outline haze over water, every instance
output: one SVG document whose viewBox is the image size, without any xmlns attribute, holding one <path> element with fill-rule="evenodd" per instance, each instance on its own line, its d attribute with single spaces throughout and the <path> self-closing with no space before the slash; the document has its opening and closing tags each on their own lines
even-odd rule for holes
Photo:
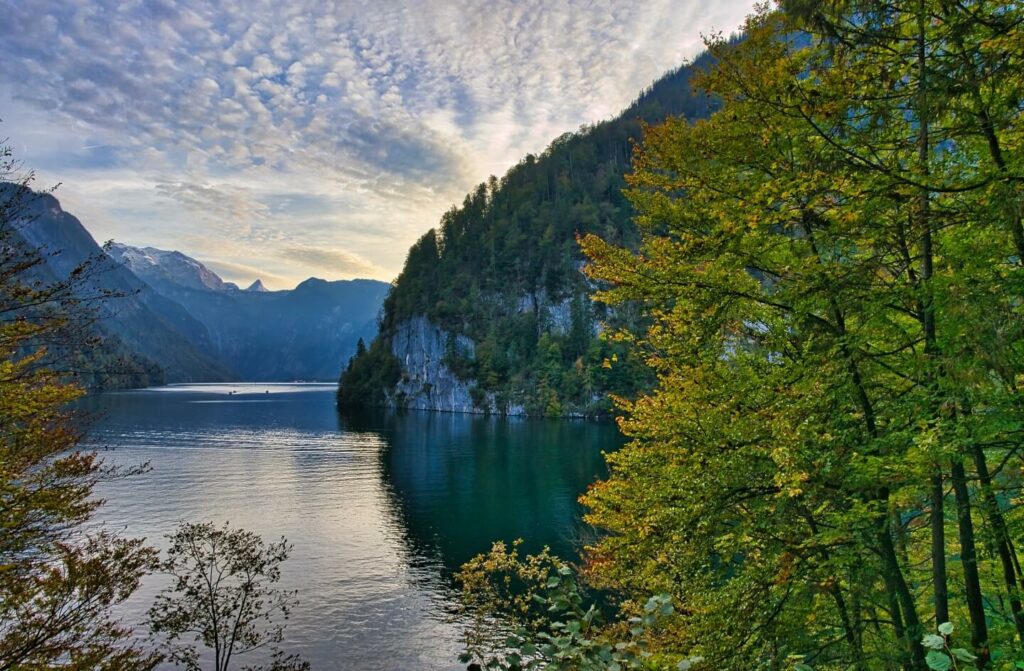
<svg viewBox="0 0 1024 671">
<path fill-rule="evenodd" d="M 284 568 L 282 587 L 299 590 L 299 601 L 286 630 L 286 650 L 299 653 L 317 669 L 458 669 L 459 627 L 450 614 L 457 597 L 451 574 L 458 566 L 496 541 L 523 538 L 529 552 L 548 544 L 562 556 L 571 557 L 583 531 L 577 497 L 605 468 L 601 451 L 614 449 L 622 442 L 614 426 L 564 421 L 511 420 L 433 413 L 339 415 L 334 406 L 334 385 L 193 385 L 103 394 L 90 400 L 90 407 L 105 414 L 90 432 L 88 445 L 102 450 L 108 464 L 127 465 L 149 462 L 151 470 L 143 475 L 102 483 L 97 493 L 108 501 L 97 517 L 107 524 L 164 547 L 163 537 L 182 521 L 229 521 L 272 540 L 284 535 L 295 546 Z M 151 577 L 127 610 L 126 617 L 139 622 L 163 582 Z"/>
</svg>

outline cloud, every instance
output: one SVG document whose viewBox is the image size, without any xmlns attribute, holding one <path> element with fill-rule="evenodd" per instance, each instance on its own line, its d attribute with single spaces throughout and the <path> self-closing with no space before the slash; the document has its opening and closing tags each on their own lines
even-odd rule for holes
<svg viewBox="0 0 1024 671">
<path fill-rule="evenodd" d="M 198 184 L 161 182 L 156 185 L 156 191 L 199 214 L 219 220 L 242 221 L 266 220 L 269 208 L 254 197 L 249 190 L 229 186 L 221 187 Z"/>
<path fill-rule="evenodd" d="M 200 261 L 227 281 L 234 282 L 244 289 L 258 278 L 269 288 L 276 289 L 288 288 L 291 283 L 289 278 L 267 272 L 262 268 L 255 267 L 241 263 L 234 263 L 227 261 L 204 260 Z"/>
<path fill-rule="evenodd" d="M 380 271 L 373 264 L 355 254 L 341 250 L 333 249 L 323 249 L 311 247 L 292 245 L 280 250 L 279 255 L 283 258 L 301 263 L 307 267 L 328 271 L 332 275 L 342 274 L 349 276 L 368 276 L 375 275 Z"/>
<path fill-rule="evenodd" d="M 642 4 L 614 0 L 494 0 L 378 1 L 166 0 L 128 4 L 113 0 L 37 0 L 6 5 L 0 88 L 4 135 L 32 139 L 23 158 L 46 178 L 73 184 L 81 206 L 99 214 L 95 226 L 157 233 L 147 244 L 172 247 L 199 233 L 235 246 L 245 241 L 252 265 L 279 256 L 282 247 L 340 249 L 368 261 L 387 279 L 398 273 L 408 245 L 469 189 L 492 173 L 500 174 L 528 152 L 538 152 L 562 132 L 615 115 L 659 75 L 700 51 L 700 32 L 735 29 L 753 0 L 651 0 Z M 273 202 L 295 193 L 307 193 L 337 209 L 321 214 L 274 210 Z M 365 241 L 362 248 L 347 248 L 352 230 L 372 225 L 388 232 L 387 245 Z M 131 195 L 131 208 L 95 200 L 115 192 Z"/>
</svg>

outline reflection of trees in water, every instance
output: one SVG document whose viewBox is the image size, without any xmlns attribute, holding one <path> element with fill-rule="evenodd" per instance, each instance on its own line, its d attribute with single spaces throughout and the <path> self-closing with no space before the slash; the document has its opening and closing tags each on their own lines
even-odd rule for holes
<svg viewBox="0 0 1024 671">
<path fill-rule="evenodd" d="M 401 429 L 398 413 L 384 410 L 347 408 L 338 410 L 338 424 L 340 432 L 370 436 L 382 446 L 376 456 L 376 469 L 381 490 L 386 499 L 383 508 L 390 521 L 387 528 L 398 536 L 398 546 L 403 555 L 404 562 L 417 582 L 428 582 L 428 592 L 434 592 L 439 588 L 451 598 L 451 581 L 445 578 L 445 564 L 439 547 L 410 533 L 410 524 L 400 497 L 396 493 L 390 480 L 388 464 L 396 436 Z"/>
<path fill-rule="evenodd" d="M 613 425 L 573 421 L 550 421 L 484 417 L 446 413 L 380 412 L 343 413 L 339 420 L 344 431 L 375 433 L 385 446 L 379 454 L 380 476 L 390 502 L 389 508 L 409 552 L 411 565 L 429 565 L 449 578 L 460 565 L 475 555 L 488 549 L 493 541 L 523 538 L 525 551 L 534 552 L 547 544 L 564 557 L 576 556 L 587 530 L 581 521 L 577 498 L 591 482 L 606 472 L 602 451 L 616 449 L 622 441 Z"/>
</svg>

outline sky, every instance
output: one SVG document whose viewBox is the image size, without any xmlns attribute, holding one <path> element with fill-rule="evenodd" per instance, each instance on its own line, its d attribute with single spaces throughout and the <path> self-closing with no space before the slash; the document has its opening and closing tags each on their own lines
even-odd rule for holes
<svg viewBox="0 0 1024 671">
<path fill-rule="evenodd" d="M 313 0 L 124 0 L 0 0 L 4 34 L 0 42 L 0 137 L 6 137 L 25 167 L 36 170 L 38 187 L 61 183 L 56 194 L 65 210 L 79 217 L 97 240 L 179 250 L 202 261 L 226 279 L 244 285 L 260 277 L 270 289 L 290 288 L 307 277 L 392 279 L 400 272 L 408 247 L 479 182 L 504 172 L 528 153 L 538 153 L 563 132 L 616 115 L 661 74 L 688 61 L 702 50 L 702 34 L 735 31 L 753 6 L 753 0 L 383 0 L 372 2 Z"/>
</svg>

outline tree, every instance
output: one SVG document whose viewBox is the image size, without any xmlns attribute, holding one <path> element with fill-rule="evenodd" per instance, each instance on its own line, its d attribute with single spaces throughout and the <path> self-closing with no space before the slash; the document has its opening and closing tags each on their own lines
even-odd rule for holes
<svg viewBox="0 0 1024 671">
<path fill-rule="evenodd" d="M 141 541 L 90 529 L 88 524 L 102 502 L 91 495 L 98 479 L 119 474 L 104 467 L 96 454 L 78 450 L 83 419 L 66 408 L 84 392 L 57 373 L 84 343 L 82 326 L 91 323 L 88 300 L 75 292 L 89 269 L 80 267 L 65 282 L 47 281 L 38 252 L 27 246 L 18 234 L 31 193 L 32 173 L 22 174 L 8 147 L 0 148 L 0 153 L 0 248 L 0 669 L 51 668 L 80 669 L 145 669 L 154 667 L 160 658 L 131 642 L 131 630 L 111 615 L 111 607 L 129 598 L 153 563 L 156 554 Z"/>
<path fill-rule="evenodd" d="M 588 572 L 595 582 L 637 600 L 657 591 L 669 591 L 679 605 L 683 649 L 697 649 L 725 669 L 779 664 L 792 654 L 825 668 L 926 668 L 929 657 L 922 642 L 930 617 L 966 622 L 978 667 L 987 666 L 993 644 L 1009 647 L 1021 636 L 1020 563 L 1012 541 L 1020 529 L 1020 478 L 1004 466 L 1019 459 L 1024 418 L 1018 398 L 1022 372 L 1020 206 L 1021 163 L 1000 148 L 1021 146 L 1021 7 L 1010 3 L 893 0 L 886 2 L 785 3 L 789 15 L 765 10 L 750 18 L 742 43 L 711 42 L 718 63 L 700 84 L 722 99 L 722 110 L 694 126 L 679 118 L 648 130 L 629 182 L 643 245 L 635 252 L 588 235 L 583 241 L 592 278 L 607 287 L 598 297 L 612 305 L 640 304 L 653 321 L 630 341 L 658 376 L 658 388 L 632 403 L 619 399 L 631 444 L 611 457 L 612 475 L 585 495 L 590 521 L 608 533 L 588 551 Z"/>
<path fill-rule="evenodd" d="M 275 587 L 281 576 L 280 565 L 286 560 L 291 548 L 285 539 L 267 545 L 257 534 L 225 525 L 219 528 L 211 523 L 184 523 L 169 537 L 170 547 L 160 569 L 171 577 L 171 583 L 157 598 L 149 614 L 150 626 L 154 635 L 162 639 L 169 658 L 191 670 L 200 670 L 200 655 L 196 642 L 212 650 L 214 671 L 227 671 L 234 657 L 269 647 L 271 660 L 264 668 L 270 671 L 286 671 L 308 669 L 309 665 L 297 656 L 284 654 L 277 646 L 283 639 L 284 623 L 296 601 L 294 592 L 283 591 Z"/>
</svg>

